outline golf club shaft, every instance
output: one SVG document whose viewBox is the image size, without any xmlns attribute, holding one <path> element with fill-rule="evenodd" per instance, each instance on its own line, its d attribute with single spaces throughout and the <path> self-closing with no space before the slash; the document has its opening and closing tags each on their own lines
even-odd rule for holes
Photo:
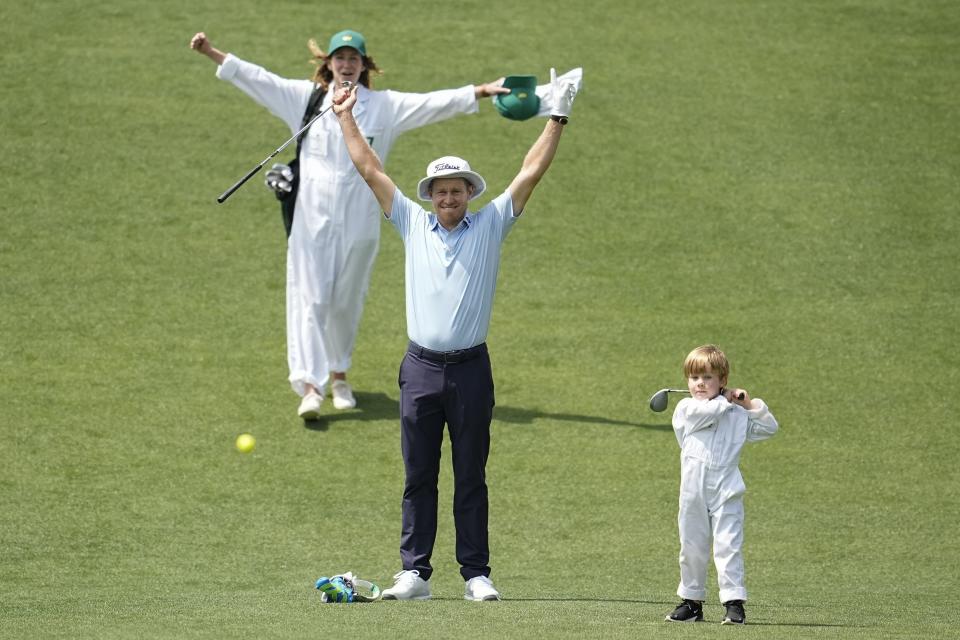
<svg viewBox="0 0 960 640">
<path fill-rule="evenodd" d="M 283 144 L 279 147 L 221 195 L 217 198 L 217 202 L 221 204 L 231 195 L 253 176 L 262 169 L 265 164 L 277 155 L 299 136 L 302 132 L 309 128 L 313 123 L 328 111 L 332 107 L 328 107 L 320 112 L 295 134 Z"/>
<path fill-rule="evenodd" d="M 262 169 L 265 164 L 281 152 L 328 111 L 334 106 L 332 104 L 326 108 L 322 110 L 315 116 L 295 134 L 232 186 L 217 198 L 217 201 L 220 205 L 253 176 Z M 349 87 L 352 83 L 345 81 L 342 86 Z"/>
<path fill-rule="evenodd" d="M 665 389 L 669 393 L 682 393 L 689 394 L 690 392 L 689 390 L 675 389 Z M 742 392 L 737 395 L 737 400 L 742 400 L 745 398 L 745 394 Z"/>
</svg>

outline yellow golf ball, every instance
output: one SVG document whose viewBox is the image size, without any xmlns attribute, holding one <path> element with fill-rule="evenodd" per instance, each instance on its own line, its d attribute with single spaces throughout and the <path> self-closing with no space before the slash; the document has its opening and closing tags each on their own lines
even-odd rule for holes
<svg viewBox="0 0 960 640">
<path fill-rule="evenodd" d="M 235 445 L 238 451 L 245 453 L 251 452 L 255 448 L 256 440 L 251 434 L 245 434 L 238 435 Z"/>
</svg>

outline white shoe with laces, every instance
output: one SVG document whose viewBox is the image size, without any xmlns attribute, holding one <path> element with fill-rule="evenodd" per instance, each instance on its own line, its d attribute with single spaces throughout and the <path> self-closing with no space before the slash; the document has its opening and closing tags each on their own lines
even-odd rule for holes
<svg viewBox="0 0 960 640">
<path fill-rule="evenodd" d="M 485 576 L 477 576 L 466 582 L 464 599 L 474 601 L 497 601 L 501 599 L 500 595 L 489 578 Z"/>
<path fill-rule="evenodd" d="M 394 575 L 395 582 L 393 586 L 382 591 L 382 600 L 426 600 L 431 598 L 430 586 L 428 582 L 419 577 L 419 570 L 404 570 Z"/>
<path fill-rule="evenodd" d="M 298 409 L 298 416 L 305 420 L 315 419 L 319 417 L 323 396 L 315 392 L 309 392 L 304 396 Z"/>
<path fill-rule="evenodd" d="M 333 381 L 331 385 L 331 395 L 334 408 L 342 410 L 355 408 L 357 404 L 350 385 L 347 381 L 338 379 Z"/>
</svg>

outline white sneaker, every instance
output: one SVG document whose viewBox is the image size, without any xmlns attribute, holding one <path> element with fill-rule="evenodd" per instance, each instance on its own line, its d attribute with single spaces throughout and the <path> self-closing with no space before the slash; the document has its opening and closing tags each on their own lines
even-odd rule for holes
<svg viewBox="0 0 960 640">
<path fill-rule="evenodd" d="M 415 570 L 403 570 L 394 576 L 395 582 L 393 586 L 382 591 L 382 600 L 426 600 L 431 598 L 430 586 L 428 582 L 419 577 L 419 571 Z"/>
<path fill-rule="evenodd" d="M 489 578 L 485 576 L 477 576 L 466 582 L 464 599 L 475 601 L 496 601 L 500 600 L 500 595 Z"/>
<path fill-rule="evenodd" d="M 320 413 L 320 408 L 323 400 L 323 396 L 315 392 L 311 392 L 304 396 L 298 409 L 298 416 L 306 420 L 319 418 Z"/>
<path fill-rule="evenodd" d="M 331 388 L 332 402 L 335 409 L 342 410 L 355 408 L 357 404 L 350 385 L 347 381 L 338 379 L 332 382 Z"/>
</svg>

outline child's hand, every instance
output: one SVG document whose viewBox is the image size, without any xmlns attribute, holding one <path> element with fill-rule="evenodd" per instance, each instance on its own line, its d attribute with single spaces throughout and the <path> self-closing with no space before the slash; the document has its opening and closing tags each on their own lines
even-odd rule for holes
<svg viewBox="0 0 960 640">
<path fill-rule="evenodd" d="M 748 392 L 744 389 L 734 388 L 736 389 L 724 389 L 723 392 L 724 397 L 730 402 L 741 406 L 747 409 L 752 409 L 752 400 Z"/>
</svg>

